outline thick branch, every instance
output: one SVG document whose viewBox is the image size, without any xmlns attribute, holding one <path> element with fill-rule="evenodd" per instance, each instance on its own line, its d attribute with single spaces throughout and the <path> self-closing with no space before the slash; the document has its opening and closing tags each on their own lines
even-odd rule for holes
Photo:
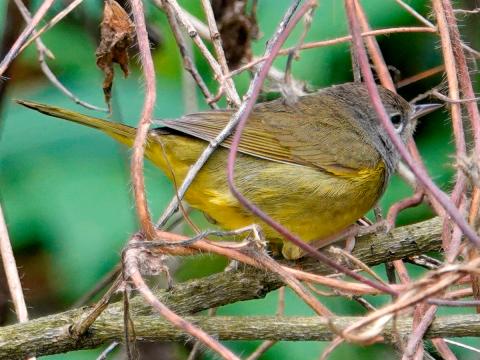
<svg viewBox="0 0 480 360">
<path fill-rule="evenodd" d="M 112 303 L 105 312 L 99 317 L 85 337 L 75 340 L 70 334 L 68 329 L 86 310 L 85 308 L 72 310 L 31 321 L 26 323 L 0 328 L 0 358 L 13 358 L 28 355 L 44 355 L 64 352 L 84 348 L 91 348 L 113 339 L 122 339 L 123 303 Z M 276 274 L 248 267 L 241 271 L 216 274 L 202 279 L 189 281 L 176 285 L 171 291 L 159 290 L 156 294 L 163 303 L 177 313 L 183 315 L 190 314 L 206 309 L 240 301 L 264 297 L 267 293 L 280 287 L 282 283 Z M 391 233 L 366 236 L 358 240 L 353 254 L 368 265 L 372 265 L 440 249 L 441 223 L 437 217 L 420 223 L 394 229 Z M 138 296 L 131 301 L 130 311 L 133 318 L 141 320 L 145 315 L 149 319 L 147 323 L 158 328 L 167 326 L 147 304 Z M 305 259 L 295 263 L 296 266 L 308 271 L 326 274 L 328 269 L 312 259 Z M 318 332 L 315 327 L 309 330 L 312 339 Z M 143 337 L 143 331 L 139 328 L 135 330 L 139 339 Z M 254 331 L 252 336 L 261 340 L 260 333 Z M 211 333 L 209 328 L 204 328 L 210 333 L 217 334 L 218 328 Z M 169 324 L 169 333 L 175 334 Z M 245 323 L 244 317 L 240 322 Z M 145 330 L 145 335 L 150 331 Z"/>
<path fill-rule="evenodd" d="M 322 317 L 253 316 L 240 317 L 228 316 L 209 317 L 205 316 L 192 316 L 184 318 L 220 340 L 254 340 L 327 341 L 332 340 L 335 335 L 331 329 L 341 331 L 360 319 L 357 317 L 339 317 L 329 321 Z M 124 334 L 122 318 L 108 313 L 102 320 L 95 323 L 86 335 L 78 341 L 63 336 L 69 324 L 68 319 L 57 319 L 57 331 L 51 331 L 45 332 L 45 325 L 49 324 L 47 319 L 32 321 L 27 324 L 19 324 L 8 327 L 8 338 L 13 340 L 6 343 L 2 342 L 0 349 L 0 358 L 16 359 L 24 357 L 28 351 L 32 351 L 31 355 L 41 355 L 79 349 L 93 348 L 106 342 L 121 341 Z M 480 315 L 472 314 L 439 317 L 434 321 L 425 334 L 425 338 L 456 337 L 478 337 L 480 333 Z M 137 340 L 145 341 L 188 341 L 189 337 L 167 321 L 160 319 L 156 315 L 138 316 L 133 318 Z M 396 321 L 394 330 L 392 324 L 386 326 L 382 334 L 386 343 L 394 343 L 398 337 L 404 337 L 412 332 L 412 318 L 401 318 Z M 34 338 L 32 343 L 32 334 Z"/>
</svg>

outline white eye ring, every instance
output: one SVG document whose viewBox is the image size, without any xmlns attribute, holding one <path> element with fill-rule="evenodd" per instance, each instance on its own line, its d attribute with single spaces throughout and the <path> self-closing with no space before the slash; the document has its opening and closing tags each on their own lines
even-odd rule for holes
<svg viewBox="0 0 480 360">
<path fill-rule="evenodd" d="M 397 133 L 401 133 L 402 129 L 403 131 L 404 124 L 402 116 L 400 113 L 392 113 L 394 114 L 390 114 L 390 120 L 395 129 Z"/>
</svg>

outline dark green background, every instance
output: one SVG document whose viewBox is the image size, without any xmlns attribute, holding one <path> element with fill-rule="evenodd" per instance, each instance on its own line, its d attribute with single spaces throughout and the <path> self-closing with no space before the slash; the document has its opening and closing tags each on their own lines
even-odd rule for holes
<svg viewBox="0 0 480 360">
<path fill-rule="evenodd" d="M 137 227 L 133 209 L 128 167 L 129 151 L 93 130 L 58 121 L 32 112 L 13 103 L 14 98 L 29 99 L 92 113 L 74 104 L 50 84 L 41 74 L 33 48 L 25 52 L 15 63 L 1 111 L 0 158 L 0 195 L 24 284 L 31 315 L 36 317 L 67 308 L 117 263 L 123 244 Z M 95 51 L 102 1 L 86 0 L 83 6 L 42 38 L 56 56 L 56 60 L 49 62 L 60 80 L 82 99 L 103 107 L 102 75 L 95 65 Z M 148 20 L 163 35 L 164 41 L 154 52 L 157 75 L 158 98 L 154 116 L 161 118 L 179 116 L 185 112 L 182 98 L 181 65 L 177 50 L 162 13 L 148 5 Z M 442 63 L 438 38 L 431 34 L 399 34 L 378 37 L 386 62 L 400 70 L 402 79 Z M 447 111 L 439 111 L 421 121 L 416 137 L 421 152 L 434 180 L 447 190 L 451 186 L 453 145 Z M 326 48 L 304 51 L 293 67 L 294 76 L 315 88 L 352 80 L 350 58 L 347 43 Z M 113 103 L 117 119 L 133 125 L 137 123 L 143 100 L 143 82 L 134 54 L 132 64 L 132 75 L 124 80 L 118 70 L 113 92 Z M 347 31 L 342 1 L 333 0 L 319 2 L 307 41 L 322 40 L 345 35 Z M 392 1 L 371 0 L 363 2 L 372 28 L 414 25 L 421 25 Z M 254 44 L 254 54 L 260 54 L 288 5 L 288 1 L 259 0 L 258 19 L 263 37 Z M 156 219 L 172 196 L 172 187 L 158 170 L 147 164 L 146 173 L 149 203 Z M 326 344 L 316 342 L 281 342 L 264 355 L 264 359 L 315 359 Z M 220 270 L 225 262 L 211 255 L 175 261 L 176 277 L 178 281 Z M 332 354 L 331 359 L 396 357 L 392 348 L 384 346 L 362 347 L 351 345 L 343 345 Z M 266 299 L 235 304 L 221 308 L 218 314 L 273 314 L 276 302 L 276 293 L 271 293 Z M 402 180 L 394 178 L 381 202 L 383 209 L 412 193 Z M 339 314 L 362 314 L 363 310 L 356 303 L 338 298 L 324 300 L 331 310 Z M 442 81 L 439 75 L 400 90 L 401 94 L 410 99 Z M 399 223 L 415 222 L 432 215 L 426 205 L 406 211 L 400 215 Z M 479 48 L 478 28 L 470 18 L 461 18 L 465 38 Z M 287 295 L 287 315 L 311 314 L 310 310 L 292 294 Z M 233 342 L 228 344 L 238 354 L 246 356 L 255 348 L 255 342 Z M 83 351 L 48 358 L 93 359 L 97 351 Z M 183 1 L 188 9 L 200 17 L 201 11 L 198 1 Z M 162 349 L 174 358 L 183 358 L 183 349 L 168 347 Z M 425 15 L 430 9 L 423 1 L 410 1 L 411 5 Z M 244 93 L 250 77 L 243 75 L 237 78 L 238 88 Z M 199 69 L 206 79 L 210 73 L 204 61 L 196 54 Z M 477 358 L 474 354 L 452 347 L 461 359 Z M 286 45 L 293 45 L 302 28 L 297 26 Z M 0 4 L 0 24 L 4 21 L 6 1 Z M 193 216 L 205 227 L 209 227 L 198 213 Z M 275 65 L 282 69 L 286 59 L 279 59 Z M 199 94 L 200 109 L 207 108 Z M 378 304 L 387 299 L 376 298 L 371 301 Z M 419 276 L 419 269 L 413 269 L 414 276 Z M 478 340 L 471 339 L 470 343 L 478 346 Z M 58 3 L 55 11 L 62 9 Z"/>
</svg>

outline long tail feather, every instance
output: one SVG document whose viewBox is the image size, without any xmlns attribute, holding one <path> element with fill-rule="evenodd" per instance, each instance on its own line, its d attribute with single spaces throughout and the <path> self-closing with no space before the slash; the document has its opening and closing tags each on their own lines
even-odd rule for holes
<svg viewBox="0 0 480 360">
<path fill-rule="evenodd" d="M 103 131 L 108 135 L 125 144 L 131 146 L 136 134 L 136 129 L 132 127 L 114 122 L 112 122 L 90 116 L 84 115 L 80 113 L 57 107 L 29 101 L 21 100 L 16 100 L 16 102 L 31 109 L 33 109 L 50 116 L 63 119 L 77 123 Z"/>
</svg>

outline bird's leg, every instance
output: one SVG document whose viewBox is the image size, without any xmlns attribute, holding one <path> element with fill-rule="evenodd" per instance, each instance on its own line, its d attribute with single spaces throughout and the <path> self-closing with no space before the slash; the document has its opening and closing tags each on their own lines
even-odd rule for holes
<svg viewBox="0 0 480 360">
<path fill-rule="evenodd" d="M 235 249 L 240 250 L 244 249 L 248 247 L 252 247 L 256 250 L 264 251 L 266 249 L 267 243 L 264 236 L 262 231 L 259 225 L 253 224 L 252 225 L 242 228 L 231 231 L 221 232 L 215 232 L 212 234 L 219 236 L 236 236 L 241 235 L 246 233 L 248 235 L 240 242 L 219 242 L 215 244 L 218 246 L 225 247 L 231 249 Z M 236 271 L 238 268 L 238 261 L 232 259 L 227 266 L 224 271 L 226 272 L 231 271 Z"/>
<path fill-rule="evenodd" d="M 222 237 L 233 236 L 237 236 L 247 234 L 247 236 L 240 242 L 225 241 L 219 242 L 214 242 L 218 246 L 234 249 L 240 249 L 244 247 L 252 245 L 256 248 L 261 249 L 265 249 L 267 245 L 265 238 L 261 229 L 259 225 L 253 224 L 248 226 L 234 230 L 230 231 L 208 231 L 201 234 L 204 236 L 212 235 Z"/>
<path fill-rule="evenodd" d="M 352 251 L 355 245 L 356 238 L 367 235 L 380 232 L 387 232 L 391 229 L 389 223 L 385 220 L 381 220 L 373 224 L 366 218 L 361 218 L 356 225 L 354 224 L 341 231 L 330 236 L 313 241 L 311 245 L 317 248 L 322 248 L 342 240 L 345 240 L 345 251 L 350 252 Z"/>
</svg>

